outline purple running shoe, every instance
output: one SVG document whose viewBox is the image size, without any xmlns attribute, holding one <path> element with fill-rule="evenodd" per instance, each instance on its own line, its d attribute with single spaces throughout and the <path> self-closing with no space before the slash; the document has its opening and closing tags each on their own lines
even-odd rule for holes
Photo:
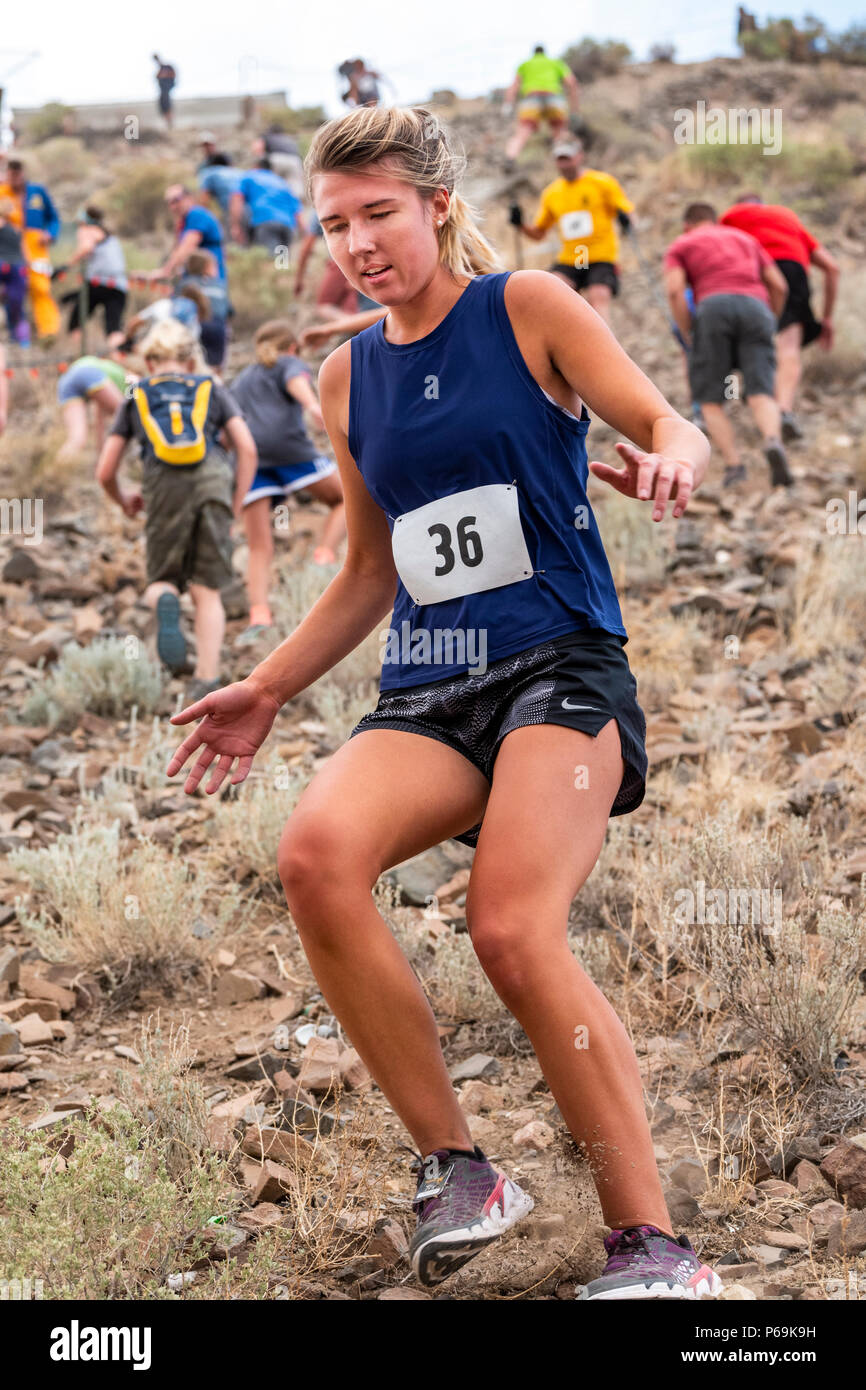
<svg viewBox="0 0 866 1390">
<path fill-rule="evenodd" d="M 477 1144 L 472 1157 L 444 1149 L 435 1151 L 426 1157 L 416 1154 L 412 1168 L 419 1173 L 416 1194 L 412 1204 L 419 1222 L 408 1249 L 411 1266 L 420 1283 L 429 1286 L 440 1283 L 475 1256 L 492 1241 L 502 1235 L 534 1207 L 533 1199 L 516 1184 L 495 1170 Z"/>
<path fill-rule="evenodd" d="M 674 1239 L 665 1235 L 652 1225 L 641 1226 L 613 1231 L 603 1239 L 608 1258 L 603 1274 L 585 1286 L 577 1296 L 579 1300 L 651 1299 L 668 1298 L 695 1300 L 705 1297 L 717 1297 L 724 1289 L 720 1277 L 697 1257 L 686 1235 Z"/>
</svg>

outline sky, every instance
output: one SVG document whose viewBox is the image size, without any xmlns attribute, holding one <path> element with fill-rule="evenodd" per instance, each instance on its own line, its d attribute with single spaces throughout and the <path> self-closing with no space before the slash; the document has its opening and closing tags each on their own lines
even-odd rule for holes
<svg viewBox="0 0 866 1390">
<path fill-rule="evenodd" d="M 152 0 L 129 9 L 117 0 L 90 0 L 78 10 L 67 0 L 46 0 L 38 7 L 38 25 L 23 0 L 5 0 L 0 42 L 0 79 L 10 105 L 33 106 L 49 102 L 141 101 L 155 95 L 153 51 L 173 62 L 180 76 L 175 97 L 285 91 L 292 106 L 322 104 L 330 116 L 341 110 L 336 66 L 346 57 L 359 56 L 392 80 L 385 99 L 399 103 L 423 101 L 435 88 L 450 88 L 462 96 L 484 95 L 493 88 L 507 86 L 515 68 L 541 42 L 554 55 L 582 37 L 625 39 L 639 59 L 646 56 L 652 42 L 674 42 L 679 61 L 695 61 L 719 55 L 735 55 L 735 5 L 727 0 L 668 0 L 663 8 L 640 0 L 588 0 L 575 7 L 556 0 L 435 0 L 435 4 L 405 0 L 333 0 L 287 5 L 284 0 L 209 0 L 205 5 L 185 0 Z M 864 0 L 816 0 L 814 8 L 834 31 L 864 20 Z M 773 15 L 804 13 L 781 2 L 771 6 Z M 761 22 L 769 12 L 752 6 Z"/>
</svg>

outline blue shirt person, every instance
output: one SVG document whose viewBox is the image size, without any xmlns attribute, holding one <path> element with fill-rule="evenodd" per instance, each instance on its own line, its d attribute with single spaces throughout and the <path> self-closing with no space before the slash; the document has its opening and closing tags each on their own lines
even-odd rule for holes
<svg viewBox="0 0 866 1390">
<path fill-rule="evenodd" d="M 165 201 L 175 221 L 176 244 L 161 268 L 148 274 L 150 279 L 169 279 L 183 268 L 190 255 L 196 250 L 210 251 L 216 263 L 218 278 L 224 282 L 226 278 L 226 270 L 222 229 L 211 213 L 195 202 L 191 191 L 183 185 L 172 185 L 166 190 Z"/>
</svg>

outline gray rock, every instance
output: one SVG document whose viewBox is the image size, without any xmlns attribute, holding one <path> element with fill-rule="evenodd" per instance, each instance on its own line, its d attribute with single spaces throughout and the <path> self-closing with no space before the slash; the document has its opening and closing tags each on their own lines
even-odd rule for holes
<svg viewBox="0 0 866 1390">
<path fill-rule="evenodd" d="M 674 1226 L 686 1225 L 700 1215 L 700 1208 L 693 1195 L 681 1188 L 671 1186 L 665 1193 L 665 1200 Z"/>
<path fill-rule="evenodd" d="M 706 1191 L 707 1184 L 707 1178 L 703 1165 L 696 1159 L 685 1158 L 681 1160 L 668 1170 L 668 1177 L 672 1185 L 678 1189 L 682 1189 L 696 1198 Z"/>
<path fill-rule="evenodd" d="M 782 1263 L 789 1252 L 781 1248 L 760 1243 L 749 1247 L 749 1251 L 762 1266 L 769 1267 Z"/>
<path fill-rule="evenodd" d="M 265 1079 L 271 1080 L 278 1071 L 287 1069 L 287 1058 L 270 1052 L 264 1052 L 256 1056 L 243 1059 L 226 1068 L 225 1075 L 235 1080 L 255 1082 Z"/>
<path fill-rule="evenodd" d="M 831 1226 L 828 1235 L 827 1256 L 831 1259 L 856 1256 L 866 1251 L 866 1210 L 851 1211 Z"/>
<path fill-rule="evenodd" d="M 449 1070 L 449 1075 L 454 1083 L 493 1076 L 501 1072 L 501 1065 L 497 1059 L 482 1053 L 477 1053 L 464 1060 L 453 1065 Z"/>
<path fill-rule="evenodd" d="M 435 894 L 437 889 L 453 877 L 454 871 L 453 861 L 439 845 L 434 847 L 393 868 L 386 877 L 397 884 L 408 902 L 417 906 L 425 906 Z"/>
<path fill-rule="evenodd" d="M 6 982 L 13 985 L 19 980 L 20 958 L 18 951 L 11 946 L 0 947 L 0 982 Z"/>
<path fill-rule="evenodd" d="M 308 1105 L 291 1097 L 287 1097 L 283 1103 L 278 1116 L 274 1123 L 284 1128 L 294 1129 L 303 1134 L 319 1132 L 323 1136 L 329 1135 L 333 1132 L 335 1124 L 333 1117 L 324 1111 Z"/>
<path fill-rule="evenodd" d="M 42 569 L 38 564 L 29 549 L 15 549 L 1 571 L 3 582 L 18 583 L 37 578 L 42 574 Z"/>
<path fill-rule="evenodd" d="M 69 763 L 69 758 L 58 739 L 46 739 L 31 751 L 30 759 L 32 763 L 46 771 L 57 773 Z"/>
<path fill-rule="evenodd" d="M 9 1023 L 0 1018 L 0 1056 L 22 1053 L 23 1050 L 17 1030 Z"/>
</svg>

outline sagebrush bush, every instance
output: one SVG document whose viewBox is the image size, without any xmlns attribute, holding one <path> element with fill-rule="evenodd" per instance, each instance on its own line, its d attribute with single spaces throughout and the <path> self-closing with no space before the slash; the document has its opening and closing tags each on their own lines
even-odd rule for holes
<svg viewBox="0 0 866 1390">
<path fill-rule="evenodd" d="M 229 1215 L 239 1204 L 239 1194 L 231 1184 L 228 1164 L 213 1153 L 200 1153 L 176 1182 L 167 1166 L 171 1146 L 148 1121 L 119 1106 L 109 1111 L 70 1119 L 67 1127 L 75 1143 L 65 1160 L 52 1149 L 52 1135 L 27 1132 L 16 1118 L 0 1134 L 0 1276 L 43 1280 L 44 1298 L 100 1300 L 172 1298 L 164 1283 L 171 1272 L 187 1269 L 204 1251 L 203 1231 L 212 1215 Z"/>
<path fill-rule="evenodd" d="M 562 55 L 562 60 L 566 62 L 581 83 L 590 84 L 599 77 L 615 75 L 632 58 L 632 52 L 628 44 L 622 41 L 611 39 L 600 41 L 586 36 L 578 43 L 568 48 Z"/>
<path fill-rule="evenodd" d="M 236 337 L 252 334 L 264 320 L 279 314 L 291 313 L 294 306 L 293 294 L 294 274 L 287 268 L 278 268 L 271 254 L 263 247 L 236 248 L 231 246 L 227 250 L 227 268 L 234 314 L 232 320 L 233 333 Z M 296 248 L 289 258 L 293 266 L 296 258 Z"/>
<path fill-rule="evenodd" d="M 114 181 L 101 196 L 113 229 L 123 235 L 134 236 L 168 227 L 166 208 L 164 197 L 166 189 L 170 184 L 188 182 L 194 178 L 191 166 L 174 162 L 139 160 L 129 160 L 122 166 Z"/>
<path fill-rule="evenodd" d="M 16 905 L 23 928 L 47 960 L 76 964 L 103 981 L 115 1003 L 135 995 L 144 983 L 172 989 L 179 978 L 198 969 L 242 905 L 238 889 L 221 878 L 212 880 L 203 864 L 194 869 L 178 845 L 171 852 L 151 840 L 139 839 L 123 855 L 118 821 L 108 825 L 86 824 L 78 812 L 71 833 L 58 835 L 46 848 L 14 851 L 9 863 L 27 879 L 39 902 L 36 913 L 16 897 Z"/>
<path fill-rule="evenodd" d="M 592 489 L 592 505 L 614 578 L 618 586 L 627 586 L 633 576 L 639 582 L 660 582 L 664 579 L 667 563 L 673 547 L 674 533 L 672 528 L 667 536 L 660 532 L 658 525 L 652 522 L 650 512 L 644 507 L 636 506 L 634 499 L 626 498 L 603 485 Z"/>
<path fill-rule="evenodd" d="M 702 816 L 688 836 L 661 827 L 636 862 L 635 910 L 648 932 L 666 974 L 682 963 L 704 975 L 718 991 L 725 1011 L 752 1029 L 798 1083 L 833 1082 L 833 1059 L 850 1027 L 866 960 L 866 915 L 861 908 L 828 906 L 823 893 L 832 870 L 826 843 L 815 841 L 806 821 L 784 820 L 774 827 L 742 826 L 728 805 L 712 816 Z M 704 885 L 704 920 L 687 921 L 684 915 L 685 893 L 693 894 L 696 905 L 699 884 Z"/>
<path fill-rule="evenodd" d="M 210 840 L 222 874 L 228 870 L 241 879 L 251 872 L 263 887 L 267 886 L 282 899 L 282 893 L 277 870 L 277 854 L 280 838 L 288 818 L 309 779 L 306 774 L 280 764 L 274 757 L 268 765 L 261 754 L 262 764 L 238 787 L 236 798 L 215 804 L 211 823 Z"/>
<path fill-rule="evenodd" d="M 117 719 L 128 715 L 134 705 L 141 713 L 153 711 L 163 694 L 163 675 L 160 666 L 147 652 L 138 637 L 125 638 L 97 638 L 88 647 L 70 642 L 63 647 L 59 660 L 47 676 L 43 675 L 25 705 L 22 716 L 23 723 L 46 724 L 52 728 L 71 728 L 84 711 Z"/>
<path fill-rule="evenodd" d="M 809 658 L 858 646 L 866 623 L 866 587 L 862 582 L 862 560 L 858 536 L 819 533 L 812 547 L 802 553 L 782 610 L 791 651 L 796 657 Z"/>
<path fill-rule="evenodd" d="M 845 144 L 827 142 L 817 145 L 794 142 L 785 138 L 779 153 L 770 156 L 763 154 L 763 146 L 758 142 L 700 143 L 682 147 L 674 157 L 678 185 L 685 188 L 703 188 L 707 182 L 724 186 L 755 181 L 770 189 L 767 194 L 768 201 L 791 202 L 792 188 L 801 187 L 810 193 L 825 196 L 849 183 L 853 169 L 853 156 Z M 785 196 L 771 192 L 773 183 L 786 190 Z"/>
<path fill-rule="evenodd" d="M 60 134 L 47 140 L 39 146 L 36 159 L 38 175 L 40 179 L 50 186 L 71 183 L 78 185 L 90 181 L 93 165 L 92 157 L 81 139 Z"/>
<path fill-rule="evenodd" d="M 55 102 L 49 102 L 27 119 L 26 135 L 29 140 L 35 143 L 48 140 L 63 134 L 65 121 L 74 114 L 74 108 Z"/>
</svg>

